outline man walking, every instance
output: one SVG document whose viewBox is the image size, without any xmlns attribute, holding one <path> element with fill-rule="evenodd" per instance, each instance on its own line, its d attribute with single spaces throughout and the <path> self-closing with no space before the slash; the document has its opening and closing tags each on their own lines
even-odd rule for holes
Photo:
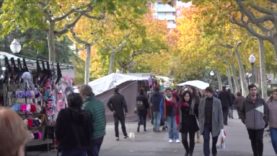
<svg viewBox="0 0 277 156">
<path fill-rule="evenodd" d="M 105 112 L 105 108 L 104 104 L 100 101 L 96 99 L 92 91 L 91 87 L 87 85 L 83 85 L 80 89 L 80 93 L 83 99 L 84 103 L 84 109 L 92 114 L 92 122 L 93 128 L 92 132 L 91 147 L 88 152 L 88 156 L 98 156 L 104 138 L 105 132 L 106 123 Z"/>
<path fill-rule="evenodd" d="M 264 129 L 267 125 L 268 113 L 268 108 L 265 102 L 257 93 L 257 88 L 255 84 L 252 84 L 248 86 L 249 92 L 249 94 L 244 102 L 240 112 L 240 116 L 242 121 L 245 125 L 248 131 L 249 136 L 254 156 L 262 156 L 263 154 L 263 137 Z"/>
<path fill-rule="evenodd" d="M 228 120 L 229 106 L 231 105 L 231 101 L 230 94 L 227 92 L 226 87 L 227 86 L 223 86 L 222 89 L 222 90 L 219 94 L 219 98 L 221 102 L 222 106 L 223 115 L 224 121 L 224 125 L 227 125 L 228 124 Z"/>
<path fill-rule="evenodd" d="M 119 93 L 119 88 L 116 87 L 114 91 L 114 95 L 110 98 L 107 104 L 109 109 L 113 112 L 114 121 L 115 127 L 115 132 L 116 140 L 119 141 L 119 136 L 118 125 L 120 121 L 122 129 L 122 130 L 125 139 L 128 138 L 128 137 L 125 124 L 125 116 L 127 113 L 128 112 L 126 102 L 124 96 Z"/>
<path fill-rule="evenodd" d="M 204 152 L 204 156 L 209 156 L 210 154 L 210 132 L 212 135 L 212 152 L 213 156 L 217 156 L 217 150 L 216 145 L 218 137 L 220 133 L 221 129 L 223 129 L 223 115 L 222 108 L 220 100 L 213 96 L 213 90 L 210 86 L 205 89 L 205 93 L 206 97 L 202 99 L 201 100 L 199 106 L 199 126 L 201 134 L 203 134 L 204 142 L 204 147 L 203 145 Z"/>
<path fill-rule="evenodd" d="M 154 88 L 154 92 L 150 99 L 151 104 L 151 108 L 153 112 L 153 130 L 154 132 L 158 132 L 161 130 L 159 130 L 161 118 L 160 106 L 161 107 L 163 103 L 163 95 L 159 92 L 159 88 L 158 86 Z"/>
<path fill-rule="evenodd" d="M 140 132 L 140 125 L 143 125 L 144 129 L 145 132 L 146 130 L 146 124 L 147 114 L 149 106 L 148 100 L 144 93 L 144 89 L 140 89 L 139 94 L 136 99 L 137 105 L 136 103 L 136 108 L 139 119 L 138 123 L 137 132 Z"/>
</svg>

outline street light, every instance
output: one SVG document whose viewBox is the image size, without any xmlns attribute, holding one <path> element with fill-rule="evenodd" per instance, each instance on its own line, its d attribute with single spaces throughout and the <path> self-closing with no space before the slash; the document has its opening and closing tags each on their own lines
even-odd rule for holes
<svg viewBox="0 0 277 156">
<path fill-rule="evenodd" d="M 10 51 L 11 49 L 12 53 L 16 54 L 20 52 L 21 50 L 21 45 L 18 41 L 17 39 L 14 39 L 11 44 L 10 47 Z"/>
<path fill-rule="evenodd" d="M 212 77 L 215 75 L 214 71 L 211 71 L 210 74 L 211 78 Z"/>
<path fill-rule="evenodd" d="M 254 84 L 255 82 L 255 77 L 254 64 L 256 60 L 256 56 L 255 58 L 254 54 L 251 54 L 249 57 L 249 61 L 251 65 L 252 69 L 252 78 L 253 76 L 252 80 Z"/>
</svg>

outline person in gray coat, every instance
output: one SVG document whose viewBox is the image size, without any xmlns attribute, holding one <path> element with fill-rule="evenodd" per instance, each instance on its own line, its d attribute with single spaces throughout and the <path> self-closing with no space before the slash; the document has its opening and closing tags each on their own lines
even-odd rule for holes
<svg viewBox="0 0 277 156">
<path fill-rule="evenodd" d="M 213 90 L 210 86 L 205 89 L 205 97 L 201 99 L 198 109 L 199 113 L 199 125 L 200 131 L 203 136 L 204 140 L 203 150 L 204 152 L 204 156 L 209 156 L 210 154 L 210 132 L 212 135 L 212 152 L 213 156 L 217 156 L 217 150 L 216 145 L 221 129 L 223 129 L 224 125 L 223 124 L 223 115 L 221 101 L 217 98 L 213 96 Z"/>
<path fill-rule="evenodd" d="M 249 94 L 244 101 L 243 104 L 242 108 L 240 112 L 240 116 L 242 121 L 245 125 L 247 129 L 251 143 L 252 148 L 254 156 L 262 156 L 263 154 L 263 135 L 265 127 L 267 127 L 268 115 L 268 108 L 265 102 L 257 93 L 257 88 L 255 84 L 252 84 L 248 86 L 249 92 Z"/>
</svg>

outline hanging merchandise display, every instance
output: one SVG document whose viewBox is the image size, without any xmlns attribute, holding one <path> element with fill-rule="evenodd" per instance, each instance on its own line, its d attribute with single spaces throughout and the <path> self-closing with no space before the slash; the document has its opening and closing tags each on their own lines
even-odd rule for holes
<svg viewBox="0 0 277 156">
<path fill-rule="evenodd" d="M 59 62 L 56 66 L 51 69 L 48 61 L 38 60 L 26 63 L 26 59 L 16 58 L 12 58 L 4 57 L 4 66 L 1 61 L 0 64 L 1 68 L 5 66 L 5 71 L 3 71 L 3 77 L 0 82 L 1 84 L 2 90 L 1 94 L 2 98 L 2 105 L 9 107 L 20 115 L 24 121 L 29 130 L 33 133 L 33 139 L 42 142 L 46 139 L 53 139 L 51 143 L 54 143 L 54 127 L 58 112 L 66 107 L 66 97 L 65 90 L 68 86 L 72 86 L 72 83 L 67 82 L 63 77 Z"/>
</svg>

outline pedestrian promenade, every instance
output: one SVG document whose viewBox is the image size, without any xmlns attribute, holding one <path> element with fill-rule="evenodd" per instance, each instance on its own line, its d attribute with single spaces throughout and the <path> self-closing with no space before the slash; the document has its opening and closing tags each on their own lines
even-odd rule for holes
<svg viewBox="0 0 277 156">
<path fill-rule="evenodd" d="M 127 125 L 127 130 L 130 135 L 131 132 L 131 137 L 127 139 L 124 139 L 122 133 L 120 133 L 120 141 L 116 141 L 114 135 L 113 124 L 109 123 L 107 126 L 107 134 L 105 138 L 101 149 L 100 156 L 183 156 L 185 152 L 181 143 L 168 143 L 167 133 L 165 132 L 156 133 L 152 132 L 152 125 L 148 124 L 148 132 L 143 132 L 137 133 L 136 130 L 137 124 L 133 122 L 129 122 Z M 226 150 L 219 150 L 218 156 L 252 156 L 251 147 L 247 132 L 243 124 L 237 119 L 229 120 L 229 124 L 226 128 L 227 135 Z M 273 150 L 272 146 L 270 142 L 269 136 L 266 136 L 264 140 L 264 156 L 275 156 Z M 202 151 L 203 142 L 201 137 L 201 144 L 197 143 L 195 147 L 194 156 L 203 156 Z M 37 153 L 28 154 L 27 156 L 57 156 L 55 151 L 50 152 L 42 153 L 35 152 Z"/>
</svg>

